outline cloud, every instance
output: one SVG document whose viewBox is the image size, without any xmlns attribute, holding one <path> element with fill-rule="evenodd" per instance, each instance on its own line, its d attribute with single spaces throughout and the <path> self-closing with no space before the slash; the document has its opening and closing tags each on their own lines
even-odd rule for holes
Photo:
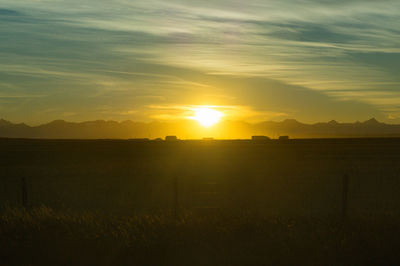
<svg viewBox="0 0 400 266">
<path fill-rule="evenodd" d="M 7 16 L 18 16 L 19 14 L 20 13 L 15 10 L 8 9 L 4 9 L 0 8 L 0 16 L 4 17 Z"/>
<path fill-rule="evenodd" d="M 0 91 L 23 95 L 48 95 L 43 99 L 19 105 L 20 113 L 37 108 L 48 108 L 55 104 L 69 110 L 95 114 L 97 105 L 111 106 L 121 113 L 134 107 L 143 112 L 132 114 L 134 118 L 141 119 L 148 115 L 145 106 L 152 104 L 179 104 L 210 101 L 223 105 L 249 106 L 256 112 L 309 116 L 305 121 L 327 117 L 345 120 L 341 117 L 335 117 L 334 106 L 353 106 L 359 109 L 354 112 L 359 115 L 389 112 L 398 106 L 395 100 L 400 96 L 399 87 L 400 22 L 398 18 L 400 2 L 395 0 L 371 1 L 358 0 L 340 1 L 294 0 L 249 1 L 223 0 L 209 1 L 173 0 L 169 1 L 89 0 L 62 0 L 20 1 L 4 0 L 0 12 L 0 46 L 1 56 L 0 77 L 5 82 L 0 85 Z M 313 115 L 315 105 L 324 108 L 317 101 L 328 103 L 320 116 Z M 291 94 L 301 98 L 307 105 L 295 103 Z M 274 107 L 261 109 L 262 100 Z M 336 116 L 346 116 L 342 110 L 336 110 Z M 244 84 L 236 86 L 235 79 Z M 272 100 L 280 102 L 281 106 L 274 104 Z M 253 98 L 246 94 L 256 93 Z"/>
</svg>

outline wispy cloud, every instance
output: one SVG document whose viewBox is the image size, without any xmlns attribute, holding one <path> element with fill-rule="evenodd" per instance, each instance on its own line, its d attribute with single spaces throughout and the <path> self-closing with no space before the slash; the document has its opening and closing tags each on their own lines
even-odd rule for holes
<svg viewBox="0 0 400 266">
<path fill-rule="evenodd" d="M 184 100 L 191 101 L 190 95 L 207 95 L 214 99 L 225 97 L 239 98 L 230 88 L 220 83 L 214 83 L 193 76 L 195 72 L 207 73 L 211 76 L 219 75 L 237 77 L 274 79 L 283 83 L 322 93 L 333 99 L 367 103 L 388 114 L 398 107 L 400 66 L 397 64 L 400 52 L 400 2 L 396 0 L 371 1 L 365 0 L 339 0 L 333 1 L 299 0 L 244 1 L 228 0 L 205 1 L 183 0 L 162 1 L 156 0 L 141 1 L 125 0 L 42 0 L 38 1 L 22 0 L 3 0 L 0 12 L 0 22 L 5 26 L 0 29 L 1 73 L 22 95 L 30 92 L 34 86 L 41 94 L 45 90 L 43 80 L 53 80 L 45 85 L 50 94 L 72 96 L 81 87 L 82 99 L 97 97 L 107 105 L 112 101 L 118 102 L 122 110 L 130 110 L 129 101 L 143 112 L 142 116 L 149 115 L 144 107 L 150 103 L 180 105 Z M 286 114 L 292 112 L 293 106 L 286 106 L 279 110 L 263 110 L 264 114 Z M 92 107 L 101 103 L 93 100 L 83 103 Z M 11 90 L 4 83 L 0 88 Z M 64 81 L 61 85 L 54 80 Z"/>
</svg>

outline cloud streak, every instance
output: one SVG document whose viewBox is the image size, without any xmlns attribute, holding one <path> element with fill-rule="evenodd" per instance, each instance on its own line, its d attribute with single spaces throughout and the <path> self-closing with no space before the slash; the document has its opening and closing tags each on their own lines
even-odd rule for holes
<svg viewBox="0 0 400 266">
<path fill-rule="evenodd" d="M 372 1 L 318 1 L 314 0 L 248 1 L 223 0 L 213 1 L 167 1 L 93 0 L 19 1 L 3 0 L 0 12 L 0 20 L 3 26 L 0 30 L 0 45 L 2 60 L 0 74 L 18 93 L 28 94 L 35 90 L 53 97 L 55 103 L 62 94 L 72 98 L 79 90 L 81 99 L 98 98 L 79 102 L 94 111 L 96 105 L 113 106 L 112 102 L 118 102 L 121 114 L 130 109 L 127 98 L 143 113 L 134 113 L 135 117 L 145 119 L 148 104 L 182 104 L 193 101 L 194 96 L 225 104 L 223 97 L 229 104 L 240 96 L 225 85 L 208 82 L 214 76 L 228 76 L 232 79 L 239 78 L 262 78 L 286 84 L 275 97 L 283 97 L 291 86 L 324 94 L 336 101 L 349 101 L 365 103 L 388 117 L 399 112 L 400 106 L 396 101 L 400 96 L 400 69 L 396 62 L 400 53 L 400 2 L 394 0 Z M 264 109 L 265 113 L 272 112 L 288 114 L 303 112 L 289 105 L 279 110 Z M 0 84 L 0 92 L 10 91 L 10 87 Z M 81 108 L 65 106 L 75 110 L 69 112 L 78 113 Z M 196 73 L 202 73 L 208 77 L 198 79 Z M 251 103 L 234 103 L 251 107 Z"/>
</svg>

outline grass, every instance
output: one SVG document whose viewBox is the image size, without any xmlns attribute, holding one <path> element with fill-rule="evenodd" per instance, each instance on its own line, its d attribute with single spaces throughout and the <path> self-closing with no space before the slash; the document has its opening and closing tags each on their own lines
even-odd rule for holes
<svg viewBox="0 0 400 266">
<path fill-rule="evenodd" d="M 114 216 L 97 213 L 80 213 L 64 211 L 55 211 L 47 207 L 43 206 L 26 211 L 20 208 L 5 208 L 0 214 L 0 265 L 361 265 L 388 265 L 398 263 L 400 257 L 397 251 L 397 247 L 400 237 L 400 224 L 397 218 L 380 218 L 366 217 L 344 222 L 339 220 L 310 218 L 288 219 L 266 217 L 253 214 L 244 214 L 231 216 L 223 215 L 198 215 L 186 213 L 178 219 L 167 213 L 148 215 L 122 216 Z"/>
</svg>

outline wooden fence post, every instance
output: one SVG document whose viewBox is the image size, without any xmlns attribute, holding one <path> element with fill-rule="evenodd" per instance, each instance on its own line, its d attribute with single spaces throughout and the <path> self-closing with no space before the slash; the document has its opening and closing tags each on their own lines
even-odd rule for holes
<svg viewBox="0 0 400 266">
<path fill-rule="evenodd" d="M 346 173 L 343 177 L 342 186 L 343 184 L 342 191 L 342 217 L 344 220 L 347 216 L 348 206 L 348 199 L 349 181 L 349 177 Z"/>
<path fill-rule="evenodd" d="M 21 179 L 21 187 L 22 205 L 26 210 L 28 207 L 28 199 L 27 184 L 26 179 L 27 178 L 23 177 Z"/>
<path fill-rule="evenodd" d="M 179 181 L 177 176 L 175 176 L 173 180 L 173 210 L 175 218 L 179 218 L 179 214 L 180 210 L 179 209 L 179 186 L 178 181 Z"/>
</svg>

